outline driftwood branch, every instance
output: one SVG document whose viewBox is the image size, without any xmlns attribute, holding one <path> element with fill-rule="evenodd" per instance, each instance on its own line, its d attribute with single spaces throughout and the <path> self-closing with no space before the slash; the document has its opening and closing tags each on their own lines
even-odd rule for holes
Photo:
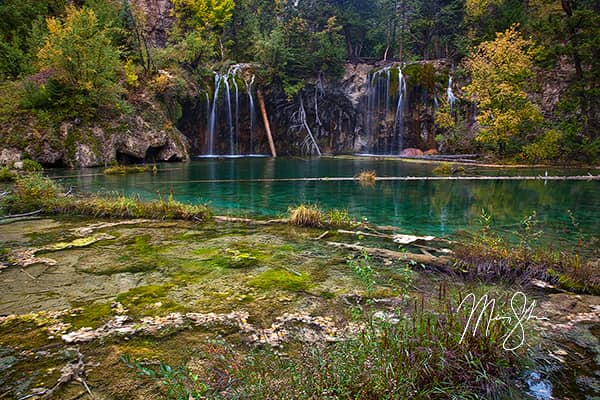
<svg viewBox="0 0 600 400">
<path fill-rule="evenodd" d="M 35 211 L 21 214 L 16 214 L 0 217 L 0 220 L 3 220 L 17 218 L 26 217 L 36 215 L 42 213 L 43 210 L 41 209 Z"/>
<path fill-rule="evenodd" d="M 425 265 L 434 266 L 444 271 L 448 270 L 452 263 L 451 258 L 446 256 L 436 256 L 423 254 L 407 253 L 390 250 L 387 249 L 367 247 L 355 244 L 351 244 L 336 242 L 325 242 L 329 245 L 335 247 L 348 249 L 368 253 L 368 254 L 385 258 L 395 259 L 403 261 L 412 261 Z"/>
<path fill-rule="evenodd" d="M 258 220 L 254 219 L 233 217 L 223 216 L 213 216 L 212 219 L 217 222 L 238 223 L 244 223 L 256 225 L 265 225 L 280 224 L 284 224 L 289 223 L 289 219 L 280 219 L 262 220 Z"/>
</svg>

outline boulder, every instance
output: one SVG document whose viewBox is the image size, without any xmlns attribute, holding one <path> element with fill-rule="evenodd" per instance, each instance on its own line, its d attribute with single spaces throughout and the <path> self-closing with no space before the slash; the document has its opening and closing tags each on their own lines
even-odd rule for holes
<svg viewBox="0 0 600 400">
<path fill-rule="evenodd" d="M 408 148 L 401 151 L 400 156 L 410 157 L 421 156 L 425 153 L 419 149 L 415 148 Z"/>
<path fill-rule="evenodd" d="M 6 165 L 20 160 L 22 156 L 22 152 L 20 150 L 13 148 L 3 148 L 5 149 L 0 149 L 0 165 Z"/>
</svg>

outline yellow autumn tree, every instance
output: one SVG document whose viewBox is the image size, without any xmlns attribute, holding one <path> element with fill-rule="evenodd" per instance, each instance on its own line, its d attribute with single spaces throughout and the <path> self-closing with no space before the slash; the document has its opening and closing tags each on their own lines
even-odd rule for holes
<svg viewBox="0 0 600 400">
<path fill-rule="evenodd" d="M 517 29 L 515 24 L 506 31 L 497 33 L 495 40 L 481 43 L 476 51 L 466 60 L 465 65 L 471 76 L 471 83 L 463 89 L 466 95 L 478 105 L 477 122 L 481 125 L 477 137 L 478 141 L 492 146 L 497 150 L 505 154 L 518 151 L 519 142 L 525 134 L 535 131 L 542 119 L 541 113 L 529 98 L 526 89 L 534 77 L 533 60 L 536 52 L 533 41 L 523 38 Z"/>
<path fill-rule="evenodd" d="M 211 29 L 222 29 L 225 24 L 231 20 L 235 4 L 233 0 L 173 0 L 175 14 L 180 21 L 185 21 L 189 28 L 198 29 L 196 28 Z"/>
<path fill-rule="evenodd" d="M 53 78 L 69 89 L 71 93 L 75 93 L 80 96 L 81 103 L 93 103 L 97 104 L 114 98 L 119 93 L 119 87 L 116 82 L 118 70 L 120 66 L 118 49 L 112 44 L 108 28 L 101 26 L 93 10 L 88 8 L 76 8 L 70 5 L 66 10 L 65 19 L 53 18 L 47 18 L 48 35 L 44 45 L 37 54 L 40 69 L 52 70 Z"/>
</svg>

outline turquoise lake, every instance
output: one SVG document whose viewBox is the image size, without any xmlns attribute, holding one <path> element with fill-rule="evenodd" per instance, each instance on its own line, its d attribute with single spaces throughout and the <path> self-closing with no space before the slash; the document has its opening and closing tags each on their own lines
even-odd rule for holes
<svg viewBox="0 0 600 400">
<path fill-rule="evenodd" d="M 503 181 L 496 180 L 476 181 L 379 181 L 373 186 L 364 186 L 355 181 L 243 181 L 250 179 L 275 179 L 329 177 L 352 177 L 365 170 L 374 170 L 379 177 L 432 176 L 435 165 L 397 160 L 369 158 L 325 158 L 315 159 L 283 158 L 277 159 L 254 157 L 225 159 L 207 158 L 179 164 L 161 164 L 156 175 L 148 173 L 120 176 L 104 176 L 101 169 L 55 170 L 52 175 L 58 178 L 66 187 L 73 186 L 76 190 L 90 192 L 118 192 L 150 199 L 165 198 L 172 192 L 175 199 L 188 203 L 207 204 L 219 212 L 252 216 L 277 216 L 285 214 L 288 207 L 302 203 L 315 203 L 325 209 L 346 208 L 353 217 L 366 218 L 375 224 L 398 226 L 403 232 L 444 236 L 451 236 L 462 230 L 477 230 L 482 208 L 492 215 L 495 228 L 508 233 L 518 229 L 521 219 L 535 211 L 546 238 L 551 241 L 573 241 L 577 235 L 569 216 L 569 209 L 579 225 L 579 231 L 586 236 L 597 236 L 600 232 L 600 181 L 527 181 L 523 180 Z M 465 175 L 470 176 L 552 175 L 573 175 L 598 174 L 597 170 L 573 169 L 543 169 L 487 168 L 467 166 Z M 206 182 L 209 180 L 226 180 L 229 182 Z"/>
</svg>

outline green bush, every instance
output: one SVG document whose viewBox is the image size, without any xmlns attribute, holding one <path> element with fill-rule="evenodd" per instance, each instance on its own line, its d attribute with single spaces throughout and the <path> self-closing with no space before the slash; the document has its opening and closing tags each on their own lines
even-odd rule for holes
<svg viewBox="0 0 600 400">
<path fill-rule="evenodd" d="M 560 144 L 563 140 L 563 134 L 557 130 L 549 130 L 545 132 L 543 136 L 533 143 L 525 146 L 523 150 L 525 158 L 529 161 L 532 162 L 546 161 L 555 160 L 561 156 L 561 148 Z"/>
<path fill-rule="evenodd" d="M 0 182 L 12 182 L 16 180 L 17 176 L 17 174 L 8 167 L 4 167 L 0 168 Z"/>
<path fill-rule="evenodd" d="M 36 172 L 43 171 L 43 166 L 38 162 L 34 160 L 26 159 L 22 161 L 23 165 L 23 170 L 27 172 Z"/>
</svg>

